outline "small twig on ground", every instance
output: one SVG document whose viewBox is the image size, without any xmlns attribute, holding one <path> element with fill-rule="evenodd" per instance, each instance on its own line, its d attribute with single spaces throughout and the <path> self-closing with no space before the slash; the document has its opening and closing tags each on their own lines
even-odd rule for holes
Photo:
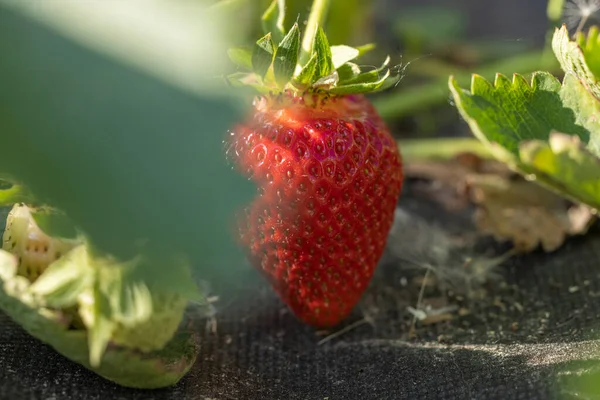
<svg viewBox="0 0 600 400">
<path fill-rule="evenodd" d="M 423 299 L 426 286 L 430 271 L 429 267 L 425 273 L 422 284 L 420 290 L 419 295 L 416 306 L 416 310 L 419 310 L 422 304 Z M 413 318 L 409 332 L 409 338 L 414 338 L 415 336 L 415 328 L 417 320 L 417 316 L 418 315 L 414 314 Z"/>
<path fill-rule="evenodd" d="M 346 333 L 364 324 L 368 323 L 368 319 L 367 318 L 363 318 L 345 327 L 340 330 L 329 335 L 318 342 L 317 345 L 321 345 Z"/>
</svg>

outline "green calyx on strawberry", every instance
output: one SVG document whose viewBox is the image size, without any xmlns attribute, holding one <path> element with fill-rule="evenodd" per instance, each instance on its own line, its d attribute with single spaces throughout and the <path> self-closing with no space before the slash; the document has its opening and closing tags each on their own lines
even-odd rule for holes
<svg viewBox="0 0 600 400">
<path fill-rule="evenodd" d="M 228 76 L 229 81 L 235 85 L 252 87 L 259 92 L 250 117 L 232 129 L 226 141 L 227 155 L 239 171 L 255 181 L 260 193 L 240 217 L 239 236 L 253 266 L 265 276 L 273 288 L 300 320 L 317 327 L 335 326 L 349 314 L 367 287 L 384 249 L 403 181 L 402 161 L 397 146 L 386 125 L 364 94 L 394 86 L 400 77 L 392 77 L 388 65 L 389 59 L 378 69 L 364 72 L 352 61 L 369 48 L 355 49 L 345 46 L 330 46 L 322 29 L 318 26 L 311 41 L 304 37 L 303 43 L 313 43 L 301 55 L 298 23 L 288 31 L 266 32 L 251 52 L 238 49 L 230 51 L 230 57 L 241 67 L 248 70 Z M 272 12 L 281 1 L 274 1 L 268 12 Z M 272 38 L 277 35 L 283 37 L 276 45 Z"/>
</svg>

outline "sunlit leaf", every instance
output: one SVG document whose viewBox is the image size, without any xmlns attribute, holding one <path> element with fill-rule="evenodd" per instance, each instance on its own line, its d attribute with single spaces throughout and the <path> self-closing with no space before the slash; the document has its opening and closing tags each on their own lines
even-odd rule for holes
<svg viewBox="0 0 600 400">
<path fill-rule="evenodd" d="M 549 73 L 539 72 L 534 74 L 530 84 L 521 76 L 515 75 L 512 82 L 502 75 L 498 75 L 493 85 L 479 76 L 474 76 L 470 91 L 461 89 L 452 77 L 450 87 L 458 108 L 476 136 L 486 145 L 494 155 L 520 172 L 566 197 L 579 201 L 592 207 L 600 205 L 598 165 L 598 143 L 600 132 L 600 122 L 593 117 L 600 111 L 600 104 L 573 74 L 567 74 L 562 83 Z"/>
</svg>

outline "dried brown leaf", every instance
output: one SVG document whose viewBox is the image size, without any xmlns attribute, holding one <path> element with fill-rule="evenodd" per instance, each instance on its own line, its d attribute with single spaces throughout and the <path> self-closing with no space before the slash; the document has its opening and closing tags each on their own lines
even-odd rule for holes
<svg viewBox="0 0 600 400">
<path fill-rule="evenodd" d="M 477 206 L 474 216 L 477 227 L 481 233 L 493 235 L 499 241 L 512 241 L 517 252 L 530 252 L 541 246 L 544 251 L 554 251 L 562 245 L 569 235 L 585 234 L 595 216 L 589 207 L 573 203 L 535 183 L 526 180 L 512 171 L 503 163 L 493 160 L 483 159 L 473 154 L 464 153 L 450 160 L 434 161 L 414 161 L 407 164 L 405 169 L 407 177 L 427 180 L 429 184 L 420 192 L 441 203 L 448 211 L 455 211 L 472 204 Z"/>
<path fill-rule="evenodd" d="M 587 206 L 574 204 L 540 186 L 520 178 L 509 179 L 505 177 L 494 175 L 469 175 L 467 183 L 470 189 L 471 199 L 478 207 L 475 216 L 477 226 L 482 232 L 491 234 L 498 240 L 509 240 L 513 242 L 516 250 L 522 252 L 530 252 L 541 246 L 545 252 L 550 252 L 556 250 L 562 245 L 568 236 L 585 233 L 594 217 L 593 213 Z"/>
</svg>

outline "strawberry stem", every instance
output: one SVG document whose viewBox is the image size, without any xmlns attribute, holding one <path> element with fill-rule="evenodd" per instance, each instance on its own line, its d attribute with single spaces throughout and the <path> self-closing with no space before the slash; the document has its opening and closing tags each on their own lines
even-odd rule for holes
<svg viewBox="0 0 600 400">
<path fill-rule="evenodd" d="M 478 139 L 469 137 L 454 137 L 450 138 L 420 139 L 407 139 L 396 141 L 402 154 L 404 161 L 409 162 L 439 160 L 447 160 L 456 157 L 458 154 L 468 152 L 485 159 L 491 158 L 491 155 Z"/>
<path fill-rule="evenodd" d="M 313 1 L 302 43 L 301 52 L 298 65 L 302 66 L 307 62 L 312 50 L 315 36 L 318 26 L 322 26 L 326 17 L 330 4 L 330 0 L 313 0 Z"/>
</svg>

